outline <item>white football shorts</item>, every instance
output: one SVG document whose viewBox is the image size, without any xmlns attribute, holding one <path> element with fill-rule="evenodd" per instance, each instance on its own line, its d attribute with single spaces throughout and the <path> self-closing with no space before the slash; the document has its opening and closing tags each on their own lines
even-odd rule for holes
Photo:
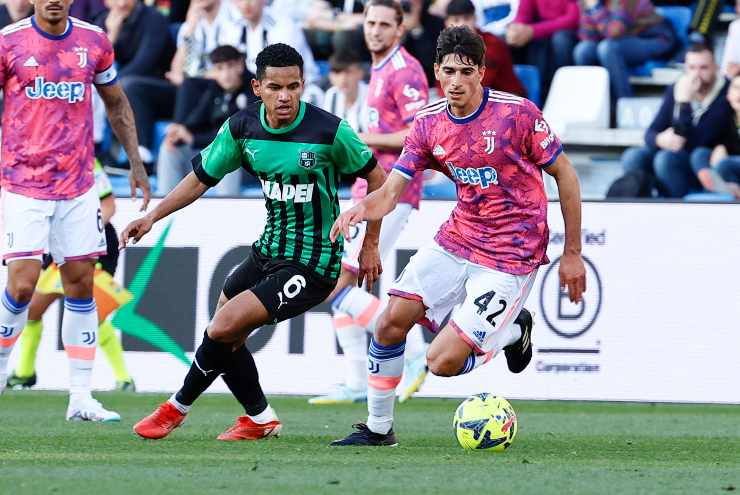
<svg viewBox="0 0 740 495">
<path fill-rule="evenodd" d="M 472 349 L 478 355 L 499 352 L 508 342 L 508 332 L 499 332 L 515 320 L 528 296 L 536 277 L 537 269 L 525 275 L 514 275 L 483 266 L 451 254 L 438 245 L 434 243 L 420 249 L 410 260 L 389 291 L 390 295 L 422 302 L 426 308 L 425 318 L 418 322 L 434 332 L 438 331 L 441 323 L 448 314 L 452 313 L 448 323 Z"/>
<path fill-rule="evenodd" d="M 67 261 L 87 259 L 93 259 L 106 254 L 107 248 L 97 188 L 93 187 L 79 197 L 67 200 L 49 200 L 37 199 L 2 190 L 3 243 L 3 263 L 20 259 L 41 259 L 44 253 L 50 253 L 56 263 L 60 265 Z"/>
</svg>

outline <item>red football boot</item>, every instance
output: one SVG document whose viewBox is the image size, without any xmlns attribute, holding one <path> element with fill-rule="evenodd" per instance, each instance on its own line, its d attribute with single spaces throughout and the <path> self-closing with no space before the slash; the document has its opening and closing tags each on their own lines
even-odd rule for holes
<svg viewBox="0 0 740 495">
<path fill-rule="evenodd" d="M 264 424 L 256 423 L 247 416 L 241 416 L 237 418 L 235 425 L 217 437 L 218 440 L 226 441 L 249 440 L 257 440 L 272 437 L 278 437 L 282 429 L 282 423 L 277 419 Z"/>
<path fill-rule="evenodd" d="M 160 439 L 165 437 L 181 424 L 184 420 L 186 415 L 182 413 L 173 405 L 168 401 L 162 404 L 150 415 L 144 418 L 134 425 L 133 429 L 135 433 L 144 438 L 151 439 Z"/>
</svg>

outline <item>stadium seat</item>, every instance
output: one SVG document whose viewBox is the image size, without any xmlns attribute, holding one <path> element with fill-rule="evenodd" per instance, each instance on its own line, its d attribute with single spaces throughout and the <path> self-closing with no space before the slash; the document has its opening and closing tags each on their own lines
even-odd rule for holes
<svg viewBox="0 0 740 495">
<path fill-rule="evenodd" d="M 617 128 L 624 129 L 645 129 L 649 127 L 658 111 L 662 101 L 662 97 L 623 97 L 618 100 L 616 110 L 616 118 Z"/>
<path fill-rule="evenodd" d="M 130 188 L 128 180 L 128 175 L 109 175 L 109 177 L 111 184 L 114 197 L 123 198 L 130 197 Z M 156 175 L 149 178 L 152 192 L 156 191 L 157 183 Z"/>
<path fill-rule="evenodd" d="M 682 53 L 688 43 L 689 28 L 693 11 L 689 7 L 679 6 L 666 6 L 657 8 L 658 12 L 666 18 L 670 22 L 677 37 L 677 43 L 673 53 L 678 54 Z M 630 69 L 631 75 L 635 76 L 650 77 L 654 69 L 667 66 L 668 59 L 663 60 L 650 60 L 640 65 Z"/>
<path fill-rule="evenodd" d="M 683 197 L 684 201 L 695 202 L 731 202 L 736 200 L 732 194 L 725 193 L 703 192 L 697 193 L 691 193 Z"/>
<path fill-rule="evenodd" d="M 610 100 L 608 71 L 604 68 L 599 66 L 570 66 L 559 68 L 555 73 L 552 84 L 543 109 L 544 115 L 555 132 L 561 135 L 565 133 L 566 127 L 586 127 L 592 129 L 608 129 L 610 120 Z"/>
<path fill-rule="evenodd" d="M 539 107 L 541 103 L 540 93 L 541 87 L 540 75 L 538 70 L 535 66 L 529 65 L 514 65 L 514 72 L 525 88 L 527 93 L 527 97 Z"/>
<path fill-rule="evenodd" d="M 328 60 L 315 60 L 317 67 L 318 65 L 319 72 L 321 77 L 327 77 L 329 73 L 329 64 Z"/>
</svg>

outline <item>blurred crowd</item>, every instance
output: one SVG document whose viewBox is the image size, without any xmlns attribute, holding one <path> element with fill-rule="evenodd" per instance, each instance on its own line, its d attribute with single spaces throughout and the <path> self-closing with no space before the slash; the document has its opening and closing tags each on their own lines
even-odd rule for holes
<svg viewBox="0 0 740 495">
<path fill-rule="evenodd" d="M 682 3 L 693 7 L 689 47 L 681 47 L 672 23 L 659 13 L 658 5 L 682 5 L 678 2 L 635 0 L 402 0 L 405 32 L 403 46 L 422 63 L 433 94 L 437 94 L 433 66 L 437 34 L 447 25 L 466 25 L 479 32 L 486 44 L 486 75 L 483 85 L 545 102 L 556 69 L 570 65 L 601 65 L 609 71 L 611 102 L 633 95 L 629 69 L 650 60 L 685 61 L 683 76 L 665 91 L 662 105 L 646 134 L 644 147 L 627 150 L 623 158 L 625 174 L 615 188 L 630 193 L 621 195 L 680 197 L 692 191 L 719 191 L 737 195 L 740 181 L 740 20 L 731 24 L 719 65 L 716 59 L 713 38 L 719 12 L 726 7 L 721 0 Z M 257 53 L 270 43 L 289 43 L 304 56 L 306 88 L 304 99 L 346 119 L 357 131 L 364 131 L 367 121 L 366 98 L 370 64 L 362 33 L 363 2 L 358 0 L 204 0 L 74 0 L 71 15 L 102 27 L 114 46 L 121 82 L 134 111 L 142 156 L 150 172 L 157 177 L 157 193 L 166 194 L 189 169 L 189 158 L 211 141 L 224 119 L 254 101 L 251 86 Z M 109 168 L 125 167 L 125 161 L 114 155 L 106 141 L 104 111 L 96 119 L 97 154 Z M 0 28 L 32 14 L 32 5 L 26 0 L 5 0 L 0 6 Z M 520 63 L 536 67 L 540 78 L 539 95 L 529 94 L 513 68 Z M 218 186 L 217 195 L 239 195 L 250 179 L 233 174 Z"/>
</svg>

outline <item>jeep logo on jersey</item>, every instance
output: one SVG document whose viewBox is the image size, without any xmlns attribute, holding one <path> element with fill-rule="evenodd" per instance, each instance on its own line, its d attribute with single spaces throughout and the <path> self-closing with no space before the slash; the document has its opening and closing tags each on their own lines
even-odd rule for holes
<svg viewBox="0 0 740 495">
<path fill-rule="evenodd" d="M 299 184 L 295 185 L 289 184 L 282 184 L 265 180 L 261 180 L 262 185 L 262 189 L 266 198 L 283 202 L 291 200 L 296 203 L 300 203 L 311 202 L 313 192 L 314 184 Z"/>
<path fill-rule="evenodd" d="M 76 103 L 84 100 L 85 88 L 85 84 L 81 82 L 46 82 L 43 76 L 39 76 L 35 78 L 33 87 L 26 87 L 26 96 L 31 99 L 45 99 L 49 100 L 56 99 L 66 100 L 70 103 Z"/>
<path fill-rule="evenodd" d="M 479 184 L 482 189 L 488 188 L 490 184 L 498 185 L 497 172 L 493 167 L 469 168 L 462 168 L 456 167 L 453 163 L 448 161 L 445 164 L 448 168 L 453 179 L 454 179 L 464 184 Z"/>
<path fill-rule="evenodd" d="M 299 156 L 299 165 L 303 168 L 307 169 L 311 169 L 315 166 L 316 162 L 315 153 L 311 151 L 300 151 Z"/>
</svg>

